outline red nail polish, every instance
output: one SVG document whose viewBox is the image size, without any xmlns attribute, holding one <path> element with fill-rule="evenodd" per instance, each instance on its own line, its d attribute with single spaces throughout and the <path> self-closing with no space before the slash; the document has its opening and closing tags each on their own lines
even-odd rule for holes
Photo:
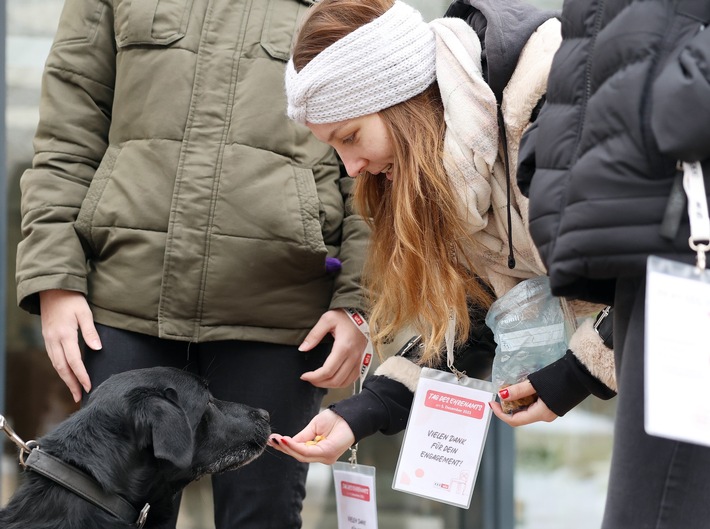
<svg viewBox="0 0 710 529">
<path fill-rule="evenodd" d="M 509 397 L 509 393 L 508 389 L 503 389 L 499 391 L 499 394 L 502 399 L 506 399 Z"/>
<path fill-rule="evenodd" d="M 282 439 L 281 442 L 286 446 L 288 446 L 288 444 L 286 440 L 284 439 Z"/>
</svg>

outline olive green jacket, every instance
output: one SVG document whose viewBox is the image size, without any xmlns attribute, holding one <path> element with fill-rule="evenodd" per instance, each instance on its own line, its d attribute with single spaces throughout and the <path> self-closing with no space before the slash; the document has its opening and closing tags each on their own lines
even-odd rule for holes
<svg viewBox="0 0 710 529">
<path fill-rule="evenodd" d="M 335 152 L 286 117 L 283 74 L 298 17 L 307 9 L 308 2 L 290 0 L 67 0 L 45 70 L 33 166 L 21 177 L 23 239 L 18 248 L 17 285 L 19 306 L 38 313 L 38 291 L 61 288 L 87 294 L 96 322 L 170 339 L 196 341 L 235 339 L 297 344 L 327 309 L 345 307 L 364 308 L 359 282 L 368 234 L 364 221 L 346 209 L 352 180 L 340 174 Z M 326 273 L 326 255 L 342 260 L 340 274 Z"/>
</svg>

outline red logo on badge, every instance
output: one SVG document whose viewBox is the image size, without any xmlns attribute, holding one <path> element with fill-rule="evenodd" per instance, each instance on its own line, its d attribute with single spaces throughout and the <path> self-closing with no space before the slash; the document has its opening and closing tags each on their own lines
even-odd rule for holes
<svg viewBox="0 0 710 529">
<path fill-rule="evenodd" d="M 370 500 L 370 488 L 367 486 L 345 481 L 341 481 L 341 493 L 343 496 L 350 497 L 361 500 L 369 502 Z"/>
<path fill-rule="evenodd" d="M 364 321 L 358 312 L 353 312 L 352 315 L 352 319 L 355 321 L 356 325 L 361 326 L 363 325 Z"/>
<path fill-rule="evenodd" d="M 485 406 L 482 402 L 457 396 L 452 394 L 442 393 L 437 391 L 429 390 L 426 395 L 425 402 L 425 406 L 428 407 L 462 415 L 473 418 L 480 419 L 483 417 Z"/>
</svg>

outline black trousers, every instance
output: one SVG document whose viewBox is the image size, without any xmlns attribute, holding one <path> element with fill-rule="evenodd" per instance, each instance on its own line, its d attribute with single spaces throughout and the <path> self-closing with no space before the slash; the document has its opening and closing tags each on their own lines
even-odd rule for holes
<svg viewBox="0 0 710 529">
<path fill-rule="evenodd" d="M 295 435 L 317 414 L 326 391 L 299 379 L 301 374 L 321 367 L 330 349 L 330 345 L 321 345 L 306 353 L 298 351 L 297 347 L 256 342 L 230 341 L 191 343 L 167 340 L 96 324 L 103 346 L 99 352 L 83 347 L 84 360 L 94 388 L 113 374 L 133 369 L 157 366 L 170 366 L 195 372 L 208 380 L 211 392 L 218 399 L 243 403 L 270 412 L 272 431 L 288 435 Z M 299 529 L 308 465 L 268 448 L 266 452 L 252 463 L 234 471 L 213 476 L 212 480 L 216 529 Z M 164 529 L 176 527 L 174 522 Z"/>
<path fill-rule="evenodd" d="M 610 476 L 603 525 L 603 529 L 705 529 L 710 527 L 710 448 L 648 435 L 644 429 L 644 355 L 645 277 L 618 279 L 614 309 L 614 340 L 618 389 L 618 402 Z M 685 401 L 683 395 L 675 395 L 678 407 L 694 404 Z M 667 351 L 670 356 L 675 351 Z"/>
</svg>

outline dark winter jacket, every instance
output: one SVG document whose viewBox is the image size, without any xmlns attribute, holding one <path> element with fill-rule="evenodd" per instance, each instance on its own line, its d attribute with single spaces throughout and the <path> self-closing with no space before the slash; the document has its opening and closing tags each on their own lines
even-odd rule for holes
<svg viewBox="0 0 710 529">
<path fill-rule="evenodd" d="M 67 0 L 45 71 L 33 167 L 22 176 L 23 240 L 18 248 L 17 285 L 19 305 L 32 312 L 38 312 L 38 292 L 54 288 L 85 293 L 98 323 L 170 339 L 196 341 L 237 339 L 297 345 L 327 309 L 365 306 L 358 284 L 369 232 L 363 220 L 346 207 L 353 180 L 340 173 L 335 152 L 312 136 L 306 127 L 287 119 L 283 75 L 297 21 L 312 2 L 305 0 L 190 0 L 158 2 L 120 0 Z M 326 272 L 326 255 L 343 261 L 339 275 Z"/>
<path fill-rule="evenodd" d="M 536 123 L 523 138 L 518 178 L 523 193 L 529 188 L 531 233 L 549 272 L 553 294 L 611 304 L 616 277 L 643 274 L 649 253 L 692 263 L 695 254 L 688 247 L 688 219 L 681 188 L 672 191 L 680 182 L 676 168 L 677 160 L 694 161 L 708 159 L 710 147 L 710 32 L 702 30 L 710 19 L 710 3 L 705 0 L 567 0 L 562 17 L 563 42 L 555 57 L 548 85 L 547 101 Z M 710 190 L 710 165 L 705 164 L 706 190 Z"/>
</svg>

